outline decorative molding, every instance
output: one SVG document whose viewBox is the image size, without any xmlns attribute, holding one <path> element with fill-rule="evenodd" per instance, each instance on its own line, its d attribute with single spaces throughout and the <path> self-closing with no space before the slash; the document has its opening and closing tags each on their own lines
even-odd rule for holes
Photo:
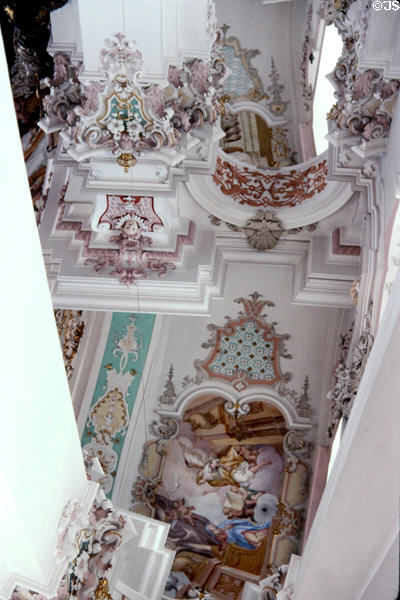
<svg viewBox="0 0 400 600">
<path fill-rule="evenodd" d="M 280 365 L 280 357 L 291 358 L 286 352 L 284 342 L 289 338 L 288 334 L 275 334 L 275 322 L 268 323 L 265 319 L 267 315 L 262 313 L 264 306 L 275 306 L 272 302 L 265 300 L 260 300 L 261 295 L 254 291 L 248 298 L 236 298 L 235 303 L 243 305 L 244 311 L 239 311 L 237 319 L 228 318 L 224 326 L 208 325 L 211 335 L 208 341 L 202 344 L 202 348 L 212 348 L 209 356 L 204 360 L 196 360 L 194 364 L 197 374 L 198 381 L 210 378 L 222 379 L 231 383 L 236 390 L 241 391 L 251 384 L 274 386 L 281 381 L 287 381 L 291 378 L 289 373 L 282 373 Z"/>
<path fill-rule="evenodd" d="M 278 591 L 282 590 L 283 584 L 288 567 L 289 566 L 283 564 L 278 567 L 275 565 L 268 566 L 268 576 L 255 583 L 246 582 L 243 591 L 241 598 L 241 600 L 276 600 Z"/>
<path fill-rule="evenodd" d="M 181 68 L 170 65 L 168 73 L 168 87 L 145 83 L 142 55 L 133 42 L 118 32 L 113 38 L 105 40 L 105 48 L 101 49 L 100 58 L 104 75 L 100 81 L 91 80 L 81 84 L 77 75 L 78 69 L 72 66 L 67 55 L 59 53 L 54 56 L 60 58 L 60 65 L 56 64 L 54 79 L 48 81 L 51 91 L 44 101 L 46 116 L 39 124 L 47 131 L 62 129 L 67 151 L 75 160 L 80 161 L 102 151 L 114 155 L 117 161 L 126 170 L 135 164 L 138 156 L 144 151 L 157 151 L 164 147 L 178 147 L 181 136 L 193 129 L 202 127 L 204 123 L 214 124 L 218 115 L 219 97 L 222 92 L 221 80 L 226 72 L 222 56 L 217 50 L 216 42 L 212 47 L 209 62 L 194 58 L 184 62 Z"/>
<path fill-rule="evenodd" d="M 67 593 L 83 600 L 88 600 L 94 597 L 97 600 L 108 598 L 108 582 L 106 576 L 113 565 L 119 548 L 133 533 L 128 534 L 127 520 L 118 512 L 114 508 L 110 501 L 106 497 L 100 487 L 91 510 L 90 525 L 82 529 L 77 536 L 75 544 L 79 551 L 77 556 L 69 565 L 66 577 L 60 587 L 57 597 L 61 599 Z M 94 478 L 97 482 L 102 475 L 101 468 L 97 460 L 90 459 L 86 454 L 85 461 L 89 479 Z"/>
<path fill-rule="evenodd" d="M 307 374 L 303 384 L 303 391 L 296 402 L 296 407 L 298 412 L 301 417 L 311 417 L 311 407 L 309 395 L 309 379 Z"/>
<path fill-rule="evenodd" d="M 250 411 L 250 404 L 244 401 L 238 401 L 234 402 L 231 400 L 229 400 L 224 403 L 223 407 L 226 412 L 230 415 L 236 418 L 240 416 L 246 416 Z"/>
<path fill-rule="evenodd" d="M 56 309 L 54 313 L 63 356 L 64 364 L 68 379 L 70 379 L 73 373 L 74 367 L 74 363 L 85 328 L 85 319 L 81 310 Z"/>
<path fill-rule="evenodd" d="M 241 231 L 241 227 L 238 226 L 233 224 L 226 221 L 223 221 L 219 218 L 214 215 L 210 214 L 208 216 L 209 219 L 211 224 L 218 227 L 223 223 L 230 231 L 239 232 Z"/>
<path fill-rule="evenodd" d="M 73 65 L 68 55 L 61 52 L 56 52 L 53 57 L 54 70 L 52 78 L 45 79 L 46 86 L 50 88 L 50 93 L 43 100 L 43 108 L 46 116 L 38 124 L 48 134 L 63 128 L 64 124 L 73 118 L 75 107 L 79 106 L 82 98 L 78 76 L 80 65 Z"/>
<path fill-rule="evenodd" d="M 178 421 L 166 415 L 159 415 L 158 420 L 153 420 L 149 427 L 149 431 L 155 438 L 157 442 L 156 447 L 158 453 L 163 456 L 165 452 L 165 446 L 170 438 L 176 434 L 178 430 Z M 142 459 L 141 466 L 145 465 L 147 458 L 145 449 Z"/>
<path fill-rule="evenodd" d="M 224 224 L 228 230 L 235 232 L 240 232 L 244 230 L 244 228 L 222 220 L 214 215 L 210 214 L 209 213 L 208 217 L 212 225 L 218 227 L 222 224 Z M 310 224 L 304 227 L 298 227 L 291 229 L 282 229 L 282 233 L 284 233 L 287 235 L 295 235 L 304 231 L 311 232 L 316 231 L 318 224 L 318 222 Z M 275 213 L 266 211 L 256 211 L 265 214 L 275 215 Z M 276 216 L 274 219 L 277 220 Z"/>
<path fill-rule="evenodd" d="M 140 281 L 140 299 L 141 309 L 146 313 L 162 312 L 166 314 L 209 314 L 211 299 L 221 297 L 226 271 L 231 264 L 251 261 L 255 264 L 284 265 L 292 269 L 293 283 L 291 291 L 292 301 L 299 305 L 314 305 L 353 308 L 349 292 L 350 283 L 348 268 L 344 274 L 340 263 L 330 266 L 329 276 L 323 279 L 312 268 L 312 257 L 316 251 L 310 239 L 297 239 L 293 236 L 285 236 L 271 252 L 256 252 L 250 248 L 241 234 L 227 230 L 216 233 L 215 242 L 210 243 L 209 261 L 198 270 L 195 278 L 189 280 L 149 278 Z M 114 278 L 100 278 L 93 275 L 76 273 L 65 275 L 60 267 L 64 260 L 52 250 L 44 250 L 44 257 L 54 303 L 60 306 L 69 306 L 77 309 L 94 310 L 109 310 L 129 312 L 132 308 L 132 289 L 122 285 Z M 350 275 L 353 280 L 359 273 L 359 266 L 355 265 Z"/>
<path fill-rule="evenodd" d="M 371 302 L 369 308 L 364 320 L 364 328 L 358 340 L 351 352 L 349 358 L 349 351 L 352 328 L 346 336 L 342 336 L 339 349 L 339 363 L 334 372 L 335 382 L 334 386 L 327 396 L 330 403 L 330 417 L 328 429 L 329 438 L 333 436 L 336 425 L 342 417 L 349 418 L 366 365 L 375 338 L 371 334 L 372 303 Z"/>
<path fill-rule="evenodd" d="M 58 536 L 55 553 L 57 562 L 61 562 L 73 560 L 77 554 L 77 539 L 82 530 L 88 527 L 90 519 L 84 510 L 78 498 L 71 498 L 65 506 L 62 512 L 57 528 L 58 532 Z"/>
<path fill-rule="evenodd" d="M 225 155 L 224 157 L 218 156 L 213 181 L 224 195 L 232 197 L 238 204 L 262 207 L 270 206 L 274 207 L 295 206 L 312 197 L 323 190 L 327 184 L 327 162 L 323 160 L 304 169 L 294 169 L 278 172 L 258 171 L 241 163 L 235 163 Z"/>
<path fill-rule="evenodd" d="M 135 535 L 132 526 L 122 514 L 115 509 L 102 490 L 97 484 L 104 474 L 97 459 L 89 458 L 84 452 L 84 460 L 88 478 L 93 490 L 89 514 L 85 515 L 84 508 L 77 498 L 72 498 L 63 511 L 59 525 L 59 538 L 57 544 L 57 557 L 59 561 L 70 560 L 53 600 L 62 600 L 69 596 L 86 600 L 110 600 L 109 587 L 107 577 L 116 563 L 120 547 Z M 45 596 L 37 593 L 31 588 L 25 589 L 18 585 L 12 596 L 13 600 L 44 600 Z"/>
<path fill-rule="evenodd" d="M 303 391 L 301 395 L 300 395 L 294 390 L 288 387 L 287 386 L 284 381 L 279 382 L 277 387 L 277 391 L 280 397 L 286 398 L 295 406 L 299 416 L 307 418 L 311 418 L 311 408 L 309 394 L 309 381 L 307 375 L 303 384 Z"/>
<path fill-rule="evenodd" d="M 332 233 L 332 254 L 344 255 L 361 256 L 361 247 L 353 245 L 344 245 L 340 243 L 340 228 L 336 228 Z"/>
</svg>

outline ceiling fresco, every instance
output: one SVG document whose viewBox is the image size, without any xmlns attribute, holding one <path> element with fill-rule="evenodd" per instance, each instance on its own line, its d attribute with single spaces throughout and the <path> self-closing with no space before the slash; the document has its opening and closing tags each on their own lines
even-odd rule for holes
<svg viewBox="0 0 400 600">
<path fill-rule="evenodd" d="M 201 346 L 210 351 L 205 359 L 194 361 L 196 377 L 184 379 L 183 389 L 178 396 L 174 383 L 174 369 L 170 367 L 166 384 L 149 427 L 150 439 L 145 444 L 132 490 L 132 510 L 171 524 L 166 545 L 177 552 L 165 592 L 166 597 L 185 597 L 188 592 L 199 586 L 217 598 L 239 598 L 246 582 L 257 582 L 273 574 L 273 569 L 286 564 L 292 552 L 299 552 L 304 523 L 313 446 L 306 434 L 311 425 L 307 377 L 301 395 L 286 387 L 291 374 L 281 372 L 280 354 L 287 360 L 291 358 L 283 344 L 290 336 L 274 331 L 277 324 L 266 320 L 265 308 L 274 306 L 255 292 L 235 301 L 243 307 L 236 318 L 228 318 L 225 326 L 207 325 L 212 337 Z M 248 401 L 243 397 L 235 401 L 226 395 L 229 388 L 234 394 L 258 390 L 260 401 Z M 207 391 L 207 386 L 217 387 L 223 382 L 220 395 Z M 184 401 L 189 389 L 196 399 Z M 206 387 L 204 392 L 197 391 L 200 384 Z"/>
<path fill-rule="evenodd" d="M 295 466 L 287 460 L 293 451 L 293 431 L 289 432 L 283 416 L 278 409 L 265 402 L 252 403 L 247 414 L 235 418 L 224 410 L 224 398 L 200 397 L 186 408 L 182 419 L 169 424 L 170 440 L 165 433 L 162 440 L 149 442 L 145 447 L 138 477 L 132 491 L 134 501 L 132 509 L 171 523 L 166 546 L 177 551 L 166 589 L 166 597 L 182 597 L 194 585 L 200 586 L 217 598 L 238 598 L 246 581 L 255 582 L 270 574 L 271 565 L 279 566 L 286 563 L 291 553 L 298 551 L 306 499 L 306 484 L 310 472 L 309 459 L 296 460 Z"/>
</svg>

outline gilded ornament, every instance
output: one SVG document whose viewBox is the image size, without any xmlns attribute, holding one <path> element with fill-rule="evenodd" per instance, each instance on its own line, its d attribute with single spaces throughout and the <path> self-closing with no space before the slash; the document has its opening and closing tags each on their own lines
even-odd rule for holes
<svg viewBox="0 0 400 600">
<path fill-rule="evenodd" d="M 109 589 L 109 585 L 108 581 L 106 577 L 102 577 L 104 578 L 100 578 L 99 583 L 94 593 L 95 600 L 112 600 L 111 593 L 110 595 Z"/>
<path fill-rule="evenodd" d="M 129 168 L 133 166 L 135 166 L 136 162 L 137 162 L 135 157 L 130 153 L 121 153 L 117 158 L 117 163 L 123 167 L 125 172 L 127 173 Z"/>
<path fill-rule="evenodd" d="M 74 367 L 74 360 L 77 354 L 79 346 L 85 327 L 85 323 L 82 315 L 82 311 L 56 309 L 54 312 L 64 360 L 64 364 L 68 379 L 70 379 L 72 375 Z"/>
</svg>

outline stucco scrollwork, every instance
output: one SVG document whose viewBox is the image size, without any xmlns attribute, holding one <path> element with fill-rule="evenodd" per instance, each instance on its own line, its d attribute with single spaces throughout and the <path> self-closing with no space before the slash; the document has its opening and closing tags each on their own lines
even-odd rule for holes
<svg viewBox="0 0 400 600">
<path fill-rule="evenodd" d="M 360 70 L 358 66 L 360 51 L 363 47 L 369 22 L 372 4 L 370 0 L 325 0 L 321 3 L 320 15 L 328 25 L 333 23 L 337 28 L 343 41 L 343 51 L 334 69 L 332 82 L 336 89 L 335 94 L 337 102 L 332 108 L 328 116 L 338 129 L 347 130 L 351 135 L 360 136 L 362 140 L 368 141 L 388 136 L 392 118 L 393 111 L 400 88 L 400 81 L 395 79 L 387 79 L 380 71 L 373 69 Z"/>
<path fill-rule="evenodd" d="M 153 420 L 149 426 L 149 430 L 151 434 L 160 439 L 168 439 L 174 435 L 177 431 L 178 424 L 176 420 L 172 418 L 165 415 L 160 415 L 159 421 Z"/>
<path fill-rule="evenodd" d="M 372 302 L 365 317 L 365 325 L 357 343 L 354 347 L 352 353 L 351 362 L 346 354 L 341 353 L 341 357 L 339 363 L 334 372 L 334 375 L 336 380 L 334 386 L 327 396 L 330 402 L 330 418 L 328 430 L 328 435 L 332 437 L 337 422 L 343 417 L 348 418 L 350 415 L 366 365 L 374 340 L 371 330 Z M 342 341 L 342 344 L 350 341 Z"/>
</svg>

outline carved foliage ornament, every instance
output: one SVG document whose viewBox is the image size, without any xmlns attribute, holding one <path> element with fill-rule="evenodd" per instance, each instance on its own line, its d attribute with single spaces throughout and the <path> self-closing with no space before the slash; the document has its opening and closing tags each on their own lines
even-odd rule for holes
<svg viewBox="0 0 400 600">
<path fill-rule="evenodd" d="M 312 197 L 323 190 L 327 183 L 327 162 L 324 160 L 305 169 L 294 169 L 287 172 L 264 172 L 240 165 L 218 157 L 215 172 L 213 176 L 214 181 L 224 195 L 230 196 L 240 204 L 260 207 L 269 206 L 275 207 L 290 206 L 295 206 Z"/>
<path fill-rule="evenodd" d="M 341 343 L 339 363 L 334 372 L 335 382 L 333 389 L 329 392 L 327 396 L 330 401 L 330 421 L 328 429 L 328 435 L 332 438 L 336 424 L 342 417 L 349 418 L 359 386 L 374 340 L 371 331 L 372 302 L 365 317 L 365 326 L 356 345 L 355 344 L 350 363 L 347 353 L 350 341 L 350 336 L 343 336 Z"/>
<path fill-rule="evenodd" d="M 66 591 L 70 596 L 85 600 L 108 597 L 103 594 L 108 589 L 106 575 L 112 567 L 114 555 L 122 543 L 126 526 L 126 520 L 122 515 L 115 511 L 111 502 L 105 498 L 104 493 L 100 487 L 90 513 L 90 525 L 81 531 L 76 542 L 79 549 L 78 555 L 69 565 L 66 581 Z M 92 477 L 95 470 L 93 460 L 86 458 L 86 464 L 88 471 L 88 478 Z"/>
<path fill-rule="evenodd" d="M 79 161 L 102 149 L 108 150 L 115 155 L 119 163 L 126 167 L 135 162 L 135 158 L 144 150 L 158 150 L 164 146 L 176 146 L 181 135 L 193 128 L 201 127 L 204 122 L 214 123 L 218 115 L 219 97 L 222 92 L 221 80 L 225 72 L 223 57 L 218 53 L 215 42 L 208 62 L 193 58 L 185 62 L 181 67 L 169 66 L 167 87 L 146 83 L 144 77 L 142 55 L 132 42 L 119 32 L 111 39 L 105 41 L 106 46 L 101 52 L 100 58 L 105 76 L 102 80 L 80 83 L 77 70 L 72 73 L 68 56 L 61 54 L 64 69 L 58 69 L 51 83 L 51 94 L 45 99 L 44 106 L 49 123 L 57 117 L 64 131 L 64 138 L 68 141 L 70 154 Z"/>
<path fill-rule="evenodd" d="M 277 70 L 273 56 L 271 56 L 271 70 L 269 76 L 271 82 L 267 89 L 270 94 L 270 99 L 268 103 L 268 106 L 273 113 L 280 115 L 284 113 L 286 109 L 288 102 L 283 100 L 281 94 L 285 87 L 279 82 L 279 74 Z"/>
<path fill-rule="evenodd" d="M 367 141 L 387 136 L 391 125 L 392 115 L 399 91 L 400 81 L 395 79 L 385 79 L 382 73 L 372 69 L 362 70 L 358 69 L 358 55 L 363 46 L 371 12 L 371 0 L 324 0 L 321 5 L 320 14 L 325 20 L 328 25 L 332 23 L 336 26 L 343 41 L 343 50 L 333 72 L 333 83 L 336 89 L 335 94 L 338 102 L 332 107 L 329 117 L 339 129 L 347 130 L 351 135 L 360 136 Z"/>
<path fill-rule="evenodd" d="M 289 373 L 283 374 L 280 365 L 280 356 L 289 357 L 285 352 L 284 341 L 290 337 L 286 334 L 278 335 L 275 331 L 275 323 L 268 323 L 262 311 L 265 306 L 273 306 L 272 302 L 260 299 L 261 295 L 255 292 L 248 298 L 239 298 L 234 301 L 243 305 L 244 311 L 239 311 L 237 319 L 227 318 L 226 324 L 221 327 L 212 324 L 208 325 L 211 335 L 210 339 L 202 347 L 211 349 L 209 356 L 203 361 L 197 360 L 194 364 L 200 378 L 218 378 L 232 383 L 239 392 L 252 384 L 262 384 L 274 386 L 281 381 L 287 381 L 290 377 Z"/>
</svg>

